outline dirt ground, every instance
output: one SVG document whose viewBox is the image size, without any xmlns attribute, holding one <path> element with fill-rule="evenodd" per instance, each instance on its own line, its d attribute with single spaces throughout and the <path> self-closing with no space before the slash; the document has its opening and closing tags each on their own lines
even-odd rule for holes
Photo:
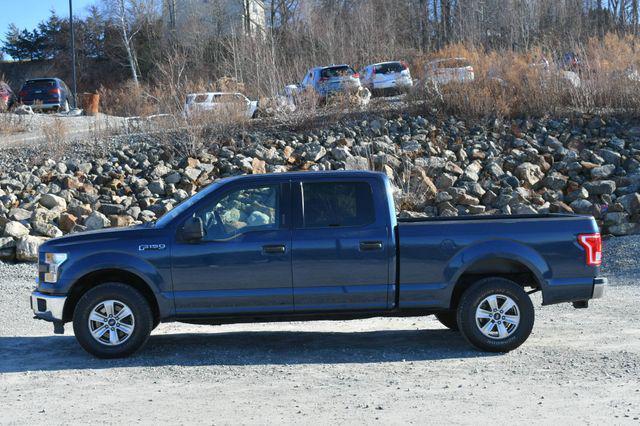
<svg viewBox="0 0 640 426">
<path fill-rule="evenodd" d="M 180 424 L 195 423 L 220 424 L 384 424 L 487 423 L 500 425 L 526 422 L 540 424 L 640 424 L 640 287 L 638 283 L 638 237 L 627 237 L 605 243 L 605 257 L 613 260 L 605 272 L 612 282 L 603 299 L 593 301 L 587 310 L 575 310 L 568 304 L 540 307 L 540 297 L 534 296 L 537 316 L 533 334 L 522 347 L 506 355 L 484 354 L 469 347 L 457 333 L 446 330 L 431 317 L 328 322 L 200 326 L 162 323 L 154 332 L 147 346 L 133 358 L 106 361 L 92 358 L 78 346 L 68 325 L 65 336 L 53 336 L 51 324 L 33 320 L 27 300 L 35 274 L 34 265 L 0 265 L 0 424 L 75 424 L 88 422 L 114 424 Z"/>
</svg>

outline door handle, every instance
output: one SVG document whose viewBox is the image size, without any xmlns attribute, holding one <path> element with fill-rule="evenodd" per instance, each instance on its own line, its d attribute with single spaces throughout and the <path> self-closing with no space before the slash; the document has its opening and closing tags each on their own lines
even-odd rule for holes
<svg viewBox="0 0 640 426">
<path fill-rule="evenodd" d="M 263 254 L 281 254 L 285 253 L 286 249 L 286 245 L 264 245 L 263 247 L 262 245 L 262 250 Z"/>
<path fill-rule="evenodd" d="M 380 250 L 384 247 L 381 241 L 362 241 L 359 243 L 360 251 L 369 251 Z"/>
</svg>

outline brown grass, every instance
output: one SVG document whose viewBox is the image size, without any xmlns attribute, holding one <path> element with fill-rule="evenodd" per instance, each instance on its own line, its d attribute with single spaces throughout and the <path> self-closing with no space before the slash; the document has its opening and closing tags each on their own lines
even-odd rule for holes
<svg viewBox="0 0 640 426">
<path fill-rule="evenodd" d="M 469 116 L 498 116 L 503 117 L 529 115 L 535 116 L 579 110 L 585 112 L 636 112 L 640 106 L 640 59 L 640 38 L 610 34 L 601 39 L 594 38 L 565 50 L 537 47 L 524 51 L 503 50 L 489 51 L 470 45 L 454 44 L 432 53 L 406 52 L 407 57 L 390 59 L 406 59 L 410 64 L 413 77 L 424 81 L 425 63 L 437 58 L 466 57 L 474 67 L 475 81 L 469 84 L 450 84 L 435 88 L 430 85 L 420 84 L 409 94 L 408 101 L 431 108 L 436 107 L 443 112 Z M 192 82 L 185 76 L 186 59 L 176 55 L 174 61 L 161 66 L 153 84 L 146 83 L 138 87 L 128 83 L 118 88 L 100 90 L 103 113 L 122 116 L 147 116 L 161 113 L 180 114 L 187 93 L 218 90 L 248 92 L 261 97 L 263 106 L 274 105 L 268 101 L 276 95 L 254 87 L 246 87 L 232 79 L 221 79 L 215 82 L 201 80 Z M 273 118 L 296 127 L 306 127 L 318 114 L 319 105 L 313 93 L 303 93 L 298 98 L 298 109 L 294 115 L 286 111 L 273 113 Z M 583 62 L 578 72 L 581 84 L 576 88 L 566 77 L 561 60 L 563 53 L 569 50 L 576 52 Z M 352 111 L 360 108 L 339 99 L 321 107 L 325 111 Z M 548 67 L 542 65 L 542 58 L 548 59 Z M 637 78 L 630 78 L 635 70 Z"/>
<path fill-rule="evenodd" d="M 640 106 L 640 74 L 640 51 L 635 47 L 640 40 L 631 36 L 621 37 L 610 33 L 603 40 L 593 39 L 572 49 L 581 57 L 582 64 L 577 73 L 580 79 L 580 86 L 576 87 L 568 81 L 560 59 L 563 52 L 534 48 L 526 52 L 502 51 L 484 51 L 464 45 L 453 45 L 432 54 L 414 57 L 412 61 L 414 76 L 424 77 L 424 65 L 433 58 L 465 57 L 472 63 L 475 73 L 475 82 L 467 84 L 450 84 L 436 88 L 422 85 L 414 90 L 410 99 L 417 101 L 426 101 L 429 106 L 435 105 L 445 112 L 473 116 L 506 116 L 539 115 L 574 110 L 586 112 L 635 112 Z M 543 56 L 549 63 L 548 67 L 541 66 Z M 634 71 L 638 72 L 636 79 L 630 77 Z"/>
<path fill-rule="evenodd" d="M 24 115 L 19 115 L 4 113 L 0 113 L 0 135 L 10 135 L 27 132 L 29 129 L 29 122 L 28 116 Z"/>
</svg>

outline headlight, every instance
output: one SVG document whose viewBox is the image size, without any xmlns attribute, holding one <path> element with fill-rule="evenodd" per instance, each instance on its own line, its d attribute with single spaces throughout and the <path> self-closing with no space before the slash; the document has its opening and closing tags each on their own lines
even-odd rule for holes
<svg viewBox="0 0 640 426">
<path fill-rule="evenodd" d="M 60 266 L 67 260 L 67 253 L 45 253 L 45 264 L 47 267 L 44 277 L 44 282 L 51 283 L 56 283 L 58 278 L 58 270 Z"/>
</svg>

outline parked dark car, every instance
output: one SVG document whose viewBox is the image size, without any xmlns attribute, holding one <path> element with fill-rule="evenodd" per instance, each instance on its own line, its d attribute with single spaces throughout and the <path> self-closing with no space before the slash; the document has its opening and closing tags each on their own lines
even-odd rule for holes
<svg viewBox="0 0 640 426">
<path fill-rule="evenodd" d="M 45 110 L 53 110 L 67 112 L 70 104 L 69 100 L 72 96 L 71 92 L 65 83 L 61 80 L 57 78 L 38 78 L 27 80 L 23 85 L 18 95 L 19 101 L 21 104 L 30 106 L 34 109 Z"/>
<path fill-rule="evenodd" d="M 0 112 L 9 110 L 13 105 L 15 101 L 15 96 L 12 90 L 8 84 L 0 81 Z"/>
<path fill-rule="evenodd" d="M 472 345 L 486 351 L 507 352 L 526 341 L 534 325 L 534 307 L 528 294 L 540 291 L 543 305 L 570 302 L 583 309 L 591 299 L 602 297 L 607 280 L 599 275 L 601 240 L 594 217 L 562 214 L 515 216 L 468 216 L 401 220 L 396 218 L 390 181 L 385 174 L 359 171 L 263 174 L 225 179 L 213 183 L 153 223 L 129 228 L 80 233 L 46 241 L 40 248 L 38 285 L 30 299 L 36 317 L 54 322 L 54 332 L 61 333 L 65 322 L 73 322 L 74 335 L 84 349 L 101 358 L 128 356 L 143 345 L 158 322 L 173 321 L 204 324 L 304 320 L 354 319 L 381 316 L 417 316 L 433 314 L 448 328 L 458 330 Z"/>
</svg>

